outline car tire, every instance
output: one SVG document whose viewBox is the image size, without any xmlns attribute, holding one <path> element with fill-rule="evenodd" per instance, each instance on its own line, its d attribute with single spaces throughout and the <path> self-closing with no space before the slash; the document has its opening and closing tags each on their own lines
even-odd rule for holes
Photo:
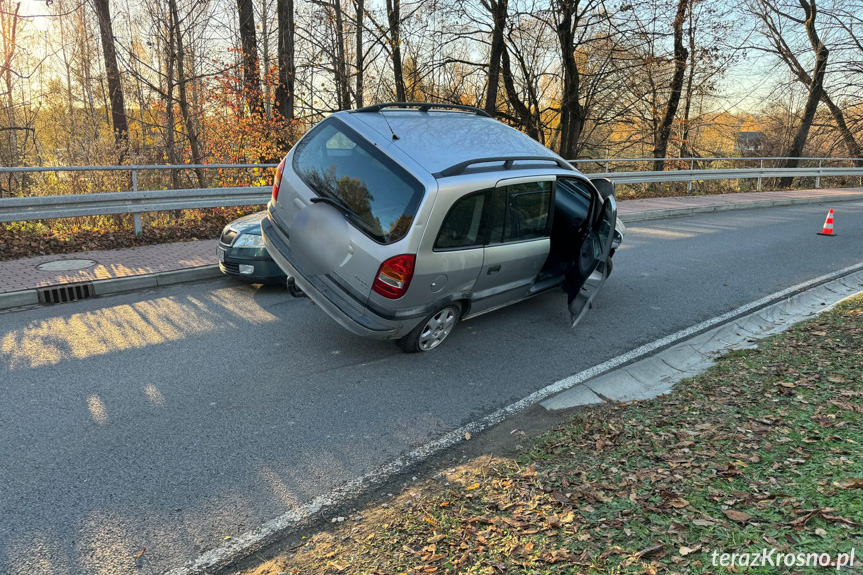
<svg viewBox="0 0 863 575">
<path fill-rule="evenodd" d="M 452 332 L 461 317 L 462 308 L 458 303 L 452 303 L 444 306 L 428 316 L 422 321 L 407 335 L 397 341 L 397 345 L 405 352 L 410 353 L 431 351 L 439 346 Z"/>
<path fill-rule="evenodd" d="M 610 256 L 606 265 L 607 269 L 606 274 L 606 280 L 611 275 L 613 268 L 613 261 L 611 257 Z"/>
</svg>

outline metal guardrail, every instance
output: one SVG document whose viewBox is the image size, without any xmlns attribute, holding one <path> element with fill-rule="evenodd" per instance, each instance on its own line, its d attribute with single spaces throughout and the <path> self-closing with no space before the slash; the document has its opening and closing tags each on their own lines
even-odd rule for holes
<svg viewBox="0 0 863 575">
<path fill-rule="evenodd" d="M 147 170 L 231 169 L 243 168 L 256 169 L 275 168 L 277 164 L 207 164 L 203 165 L 164 165 L 37 167 L 0 167 L 0 173 L 108 171 L 131 171 L 133 191 L 48 196 L 0 198 L 0 223 L 20 221 L 101 215 L 133 214 L 136 235 L 142 232 L 141 214 L 146 212 L 266 204 L 270 196 L 270 186 L 183 189 L 138 191 L 137 186 L 137 172 Z M 818 188 L 822 177 L 843 176 L 863 176 L 863 167 L 824 167 L 822 163 L 839 161 L 861 163 L 863 159 L 847 158 L 798 158 L 802 161 L 819 161 L 819 166 L 791 168 L 764 168 L 764 161 L 780 161 L 788 158 L 768 157 L 764 158 L 666 158 L 668 163 L 689 162 L 692 169 L 696 162 L 719 161 L 733 161 L 760 162 L 759 168 L 735 168 L 613 172 L 610 164 L 659 161 L 654 158 L 590 159 L 572 160 L 573 164 L 597 163 L 605 166 L 606 172 L 588 174 L 597 177 L 607 177 L 617 184 L 688 182 L 690 192 L 694 181 L 757 179 L 757 189 L 761 191 L 763 178 L 814 177 Z"/>
<path fill-rule="evenodd" d="M 21 197 L 0 199 L 0 222 L 4 222 L 115 214 L 139 214 L 147 212 L 234 206 L 259 205 L 267 203 L 270 197 L 272 188 L 268 185 L 257 187 L 242 187 L 116 192 L 53 196 Z"/>
</svg>

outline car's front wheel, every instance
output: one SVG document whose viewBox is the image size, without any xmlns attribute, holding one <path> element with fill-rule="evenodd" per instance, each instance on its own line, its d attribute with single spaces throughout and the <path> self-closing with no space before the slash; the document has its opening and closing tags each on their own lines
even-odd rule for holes
<svg viewBox="0 0 863 575">
<path fill-rule="evenodd" d="M 404 351 L 409 353 L 430 351 L 440 345 L 450 335 L 461 316 L 461 306 L 455 303 L 447 305 L 430 315 L 405 337 L 397 341 L 400 348 Z"/>
</svg>

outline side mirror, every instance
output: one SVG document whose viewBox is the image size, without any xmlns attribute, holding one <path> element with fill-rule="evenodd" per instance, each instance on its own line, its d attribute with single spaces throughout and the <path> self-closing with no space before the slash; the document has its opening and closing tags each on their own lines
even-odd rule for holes
<svg viewBox="0 0 863 575">
<path fill-rule="evenodd" d="M 610 179 L 606 178 L 591 178 L 590 180 L 602 197 L 604 199 L 611 197 L 615 197 L 615 186 Z"/>
</svg>

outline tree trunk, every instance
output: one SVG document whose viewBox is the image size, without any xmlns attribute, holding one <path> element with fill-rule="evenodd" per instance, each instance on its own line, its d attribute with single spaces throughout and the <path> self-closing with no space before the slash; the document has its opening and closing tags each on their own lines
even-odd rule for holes
<svg viewBox="0 0 863 575">
<path fill-rule="evenodd" d="M 690 127 L 690 117 L 693 94 L 694 79 L 696 66 L 695 32 L 693 10 L 689 10 L 689 17 L 688 35 L 689 41 L 689 67 L 686 90 L 683 123 L 683 132 L 681 140 L 680 153 L 681 158 L 689 157 L 691 147 L 689 141 L 691 132 Z"/>
<path fill-rule="evenodd" d="M 501 54 L 504 87 L 506 91 L 508 100 L 518 118 L 520 123 L 530 137 L 539 140 L 538 128 L 534 121 L 534 117 L 531 112 L 528 106 L 520 99 L 512 77 L 511 64 L 508 50 L 504 49 Z"/>
<path fill-rule="evenodd" d="M 556 32 L 561 51 L 563 70 L 563 83 L 561 99 L 560 132 L 559 154 L 566 159 L 574 159 L 576 155 L 576 147 L 584 125 L 584 112 L 580 102 L 580 75 L 575 56 L 575 31 L 577 24 L 577 16 L 578 0 L 559 0 L 560 19 L 557 24 Z"/>
<path fill-rule="evenodd" d="M 500 79 L 501 54 L 505 51 L 504 40 L 504 30 L 507 18 L 507 0 L 484 0 L 483 4 L 492 16 L 493 26 L 489 61 L 486 96 L 484 110 L 494 117 L 497 107 L 497 98 Z"/>
<path fill-rule="evenodd" d="M 338 97 L 338 105 L 339 109 L 346 109 L 350 108 L 350 100 L 348 90 L 348 84 L 346 58 L 343 17 L 343 13 L 341 5 L 341 0 L 333 0 L 332 4 L 334 11 L 334 23 L 336 38 L 336 47 L 335 78 Z"/>
<path fill-rule="evenodd" d="M 167 36 L 168 40 L 167 45 L 165 77 L 167 82 L 165 95 L 166 117 L 166 134 L 165 134 L 168 163 L 174 165 L 178 163 L 176 154 L 175 139 L 174 86 L 175 88 L 174 73 L 174 69 L 175 60 L 174 56 L 175 48 L 175 38 L 172 32 L 174 25 L 172 21 L 172 17 L 169 12 L 169 28 Z M 170 174 L 172 189 L 179 189 L 179 175 L 178 170 L 169 170 Z"/>
<path fill-rule="evenodd" d="M 256 32 L 254 17 L 254 9 L 252 0 L 237 0 L 239 20 L 239 28 L 242 51 L 244 93 L 250 112 L 253 116 L 259 117 L 263 115 L 263 101 L 259 73 L 259 63 Z"/>
<path fill-rule="evenodd" d="M 817 11 L 815 0 L 798 0 L 806 15 L 804 24 L 810 44 L 815 52 L 815 62 L 806 103 L 801 121 L 790 148 L 786 154 L 789 159 L 784 162 L 782 167 L 792 168 L 797 167 L 805 145 L 816 113 L 818 104 L 823 95 L 823 83 L 827 67 L 829 52 L 818 36 L 815 26 Z M 781 187 L 789 187 L 793 181 L 793 177 L 782 177 L 779 183 Z"/>
<path fill-rule="evenodd" d="M 769 18 L 761 17 L 768 28 L 768 36 L 773 46 L 773 51 L 786 63 L 790 70 L 802 84 L 808 87 L 813 83 L 810 75 L 801 64 L 794 52 L 785 41 L 779 28 Z M 821 101 L 827 106 L 836 123 L 850 158 L 861 158 L 861 148 L 847 124 L 844 113 L 840 107 L 835 104 L 827 91 L 822 87 Z M 863 160 L 858 160 L 855 165 L 863 165 Z"/>
<path fill-rule="evenodd" d="M 356 0 L 356 88 L 355 99 L 357 108 L 363 107 L 364 103 L 364 54 L 363 49 L 364 5 L 364 0 Z"/>
<path fill-rule="evenodd" d="M 178 102 L 183 118 L 192 155 L 193 164 L 200 164 L 202 160 L 197 129 L 192 117 L 187 95 L 185 69 L 185 52 L 178 14 L 177 0 L 168 0 L 173 29 L 171 32 L 175 40 L 175 49 L 174 53 L 177 70 L 177 85 L 179 97 Z M 199 187 L 206 188 L 206 181 L 201 168 L 194 168 Z"/>
<path fill-rule="evenodd" d="M 654 163 L 656 171 L 664 171 L 664 159 L 667 152 L 667 148 L 673 122 L 679 105 L 687 63 L 688 52 L 683 42 L 683 29 L 689 0 L 679 0 L 673 26 L 674 32 L 674 72 L 671 84 L 671 90 L 664 114 L 658 128 L 653 153 L 654 158 L 660 158 L 660 161 Z"/>
<path fill-rule="evenodd" d="M 101 42 L 111 109 L 111 117 L 115 140 L 118 149 L 120 164 L 124 161 L 128 153 L 128 124 L 125 111 L 123 90 L 118 66 L 109 4 L 109 0 L 93 0 L 99 26 Z"/>
<path fill-rule="evenodd" d="M 275 95 L 277 109 L 283 118 L 293 120 L 295 115 L 294 108 L 295 96 L 294 92 L 295 74 L 294 39 L 294 0 L 277 0 L 278 36 L 278 53 L 279 81 Z"/>
<path fill-rule="evenodd" d="M 386 0 L 386 4 L 389 28 L 389 33 L 392 51 L 391 52 L 393 62 L 394 80 L 396 91 L 396 100 L 400 102 L 405 101 L 405 86 L 402 67 L 400 25 L 400 0 Z"/>
</svg>

